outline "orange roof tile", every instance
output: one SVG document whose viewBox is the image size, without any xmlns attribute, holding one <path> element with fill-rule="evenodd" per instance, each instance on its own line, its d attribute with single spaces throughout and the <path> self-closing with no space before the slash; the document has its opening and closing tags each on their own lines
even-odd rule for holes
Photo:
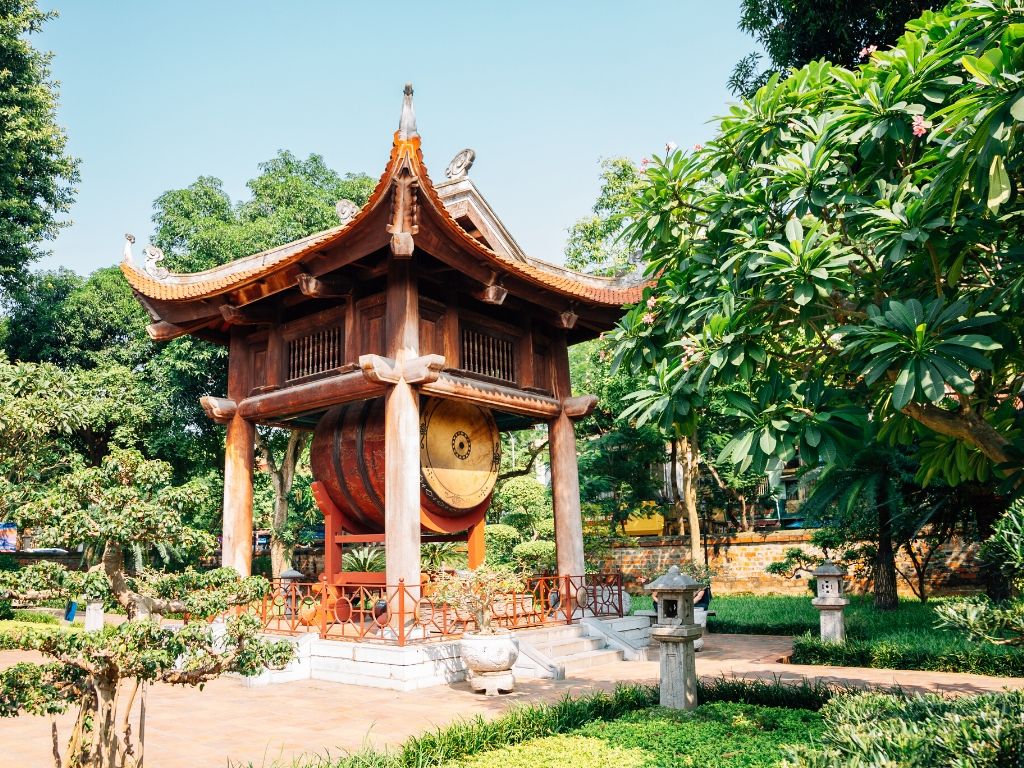
<svg viewBox="0 0 1024 768">
<path fill-rule="evenodd" d="M 647 282 L 631 278 L 614 278 L 589 276 L 535 259 L 521 261 L 492 250 L 465 231 L 447 210 L 430 179 L 422 157 L 419 136 L 403 138 L 396 132 L 390 160 L 368 201 L 352 219 L 346 223 L 299 240 L 196 273 L 171 273 L 161 279 L 155 278 L 128 260 L 122 262 L 121 269 L 133 289 L 144 297 L 159 301 L 183 302 L 199 300 L 223 294 L 259 280 L 295 264 L 314 251 L 340 244 L 366 220 L 374 209 L 383 202 L 392 180 L 407 161 L 418 178 L 419 187 L 449 234 L 465 249 L 504 273 L 522 278 L 539 286 L 579 301 L 608 306 L 618 306 L 639 302 Z"/>
</svg>

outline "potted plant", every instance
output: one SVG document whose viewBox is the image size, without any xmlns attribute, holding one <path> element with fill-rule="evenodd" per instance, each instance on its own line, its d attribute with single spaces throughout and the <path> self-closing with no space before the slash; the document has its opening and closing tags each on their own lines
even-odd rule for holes
<svg viewBox="0 0 1024 768">
<path fill-rule="evenodd" d="M 489 695 L 495 695 L 500 691 L 510 692 L 515 685 L 511 670 L 519 654 L 518 642 L 507 629 L 493 626 L 494 604 L 517 600 L 523 591 L 523 581 L 511 571 L 482 565 L 475 570 L 442 572 L 433 584 L 431 593 L 435 602 L 450 605 L 457 613 L 472 616 L 477 630 L 464 632 L 460 644 L 461 657 L 467 668 L 467 678 L 474 690 L 483 690 Z"/>
</svg>

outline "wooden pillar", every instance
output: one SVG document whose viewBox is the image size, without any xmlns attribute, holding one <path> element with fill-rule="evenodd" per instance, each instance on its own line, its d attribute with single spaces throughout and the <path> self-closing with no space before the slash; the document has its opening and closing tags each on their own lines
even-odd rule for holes
<svg viewBox="0 0 1024 768">
<path fill-rule="evenodd" d="M 387 585 L 397 585 L 401 578 L 417 597 L 421 573 L 420 556 L 420 486 L 419 393 L 403 378 L 389 388 L 385 396 L 385 545 Z M 418 290 L 411 260 L 392 257 L 390 259 L 386 297 L 386 316 L 387 354 L 399 365 L 419 356 L 419 319 Z"/>
<path fill-rule="evenodd" d="M 252 513 L 255 425 L 236 413 L 227 424 L 225 459 L 222 541 L 222 566 L 235 568 L 243 577 L 251 575 L 253 519 Z M 248 396 L 251 386 L 251 357 L 247 342 L 240 329 L 233 327 L 231 331 L 228 378 L 228 397 L 238 403 Z"/>
<path fill-rule="evenodd" d="M 468 568 L 475 569 L 484 563 L 486 553 L 485 540 L 485 521 L 482 520 L 469 528 L 467 541 L 468 557 Z"/>
<path fill-rule="evenodd" d="M 558 575 L 563 576 L 583 576 L 585 570 L 577 456 L 574 427 L 571 419 L 563 412 L 555 419 L 549 422 L 549 447 Z M 568 349 L 566 336 L 563 331 L 553 339 L 550 350 L 554 374 L 553 379 L 555 397 L 562 401 L 572 396 L 569 371 Z"/>
</svg>

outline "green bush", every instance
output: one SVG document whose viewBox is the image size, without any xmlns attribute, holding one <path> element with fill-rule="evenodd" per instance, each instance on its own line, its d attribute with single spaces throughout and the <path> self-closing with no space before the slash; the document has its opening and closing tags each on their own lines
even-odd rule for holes
<svg viewBox="0 0 1024 768">
<path fill-rule="evenodd" d="M 485 529 L 485 538 L 486 558 L 489 565 L 506 565 L 512 563 L 512 552 L 515 546 L 522 541 L 522 536 L 516 528 L 503 524 L 486 524 Z"/>
<path fill-rule="evenodd" d="M 60 621 L 57 617 L 51 614 L 30 610 L 13 610 L 13 619 L 20 622 L 50 625 L 59 625 Z"/>
<path fill-rule="evenodd" d="M 790 759 L 784 764 L 792 768 L 830 768 L 837 765 L 939 768 L 946 766 L 960 768 L 1007 768 L 1024 765 L 1024 692 L 1010 692 L 950 699 L 933 694 L 917 695 L 868 693 L 839 697 L 826 704 L 820 712 L 826 727 L 817 736 L 820 743 L 790 747 Z"/>
<path fill-rule="evenodd" d="M 523 542 L 515 546 L 512 551 L 512 558 L 517 568 L 532 574 L 546 574 L 553 573 L 556 568 L 556 547 L 554 542 L 549 541 L 536 540 Z"/>
<path fill-rule="evenodd" d="M 16 558 L 11 553 L 0 553 L 0 571 L 4 571 L 9 572 L 19 570 L 20 567 Z"/>
<path fill-rule="evenodd" d="M 870 641 L 851 639 L 842 644 L 822 642 L 818 636 L 809 633 L 794 638 L 793 663 L 839 666 L 851 666 L 949 672 L 966 672 L 975 674 L 1020 677 L 1024 675 L 1024 650 L 1013 648 L 972 642 L 955 637 L 937 639 L 926 632 L 917 633 L 906 631 Z"/>
<path fill-rule="evenodd" d="M 15 613 L 12 607 L 10 600 L 0 599 L 0 620 L 9 620 L 15 618 Z"/>
</svg>

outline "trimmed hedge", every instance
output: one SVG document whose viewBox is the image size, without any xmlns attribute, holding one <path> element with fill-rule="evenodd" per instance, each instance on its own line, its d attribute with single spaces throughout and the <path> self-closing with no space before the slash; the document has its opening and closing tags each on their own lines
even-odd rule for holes
<svg viewBox="0 0 1024 768">
<path fill-rule="evenodd" d="M 1024 653 L 1020 649 L 973 642 L 957 638 L 937 639 L 924 633 L 918 635 L 907 632 L 887 636 L 876 641 L 850 640 L 842 644 L 823 642 L 818 637 L 808 633 L 794 638 L 793 664 L 806 664 L 949 672 L 967 672 L 975 674 L 1016 677 L 1024 677 Z"/>
</svg>

